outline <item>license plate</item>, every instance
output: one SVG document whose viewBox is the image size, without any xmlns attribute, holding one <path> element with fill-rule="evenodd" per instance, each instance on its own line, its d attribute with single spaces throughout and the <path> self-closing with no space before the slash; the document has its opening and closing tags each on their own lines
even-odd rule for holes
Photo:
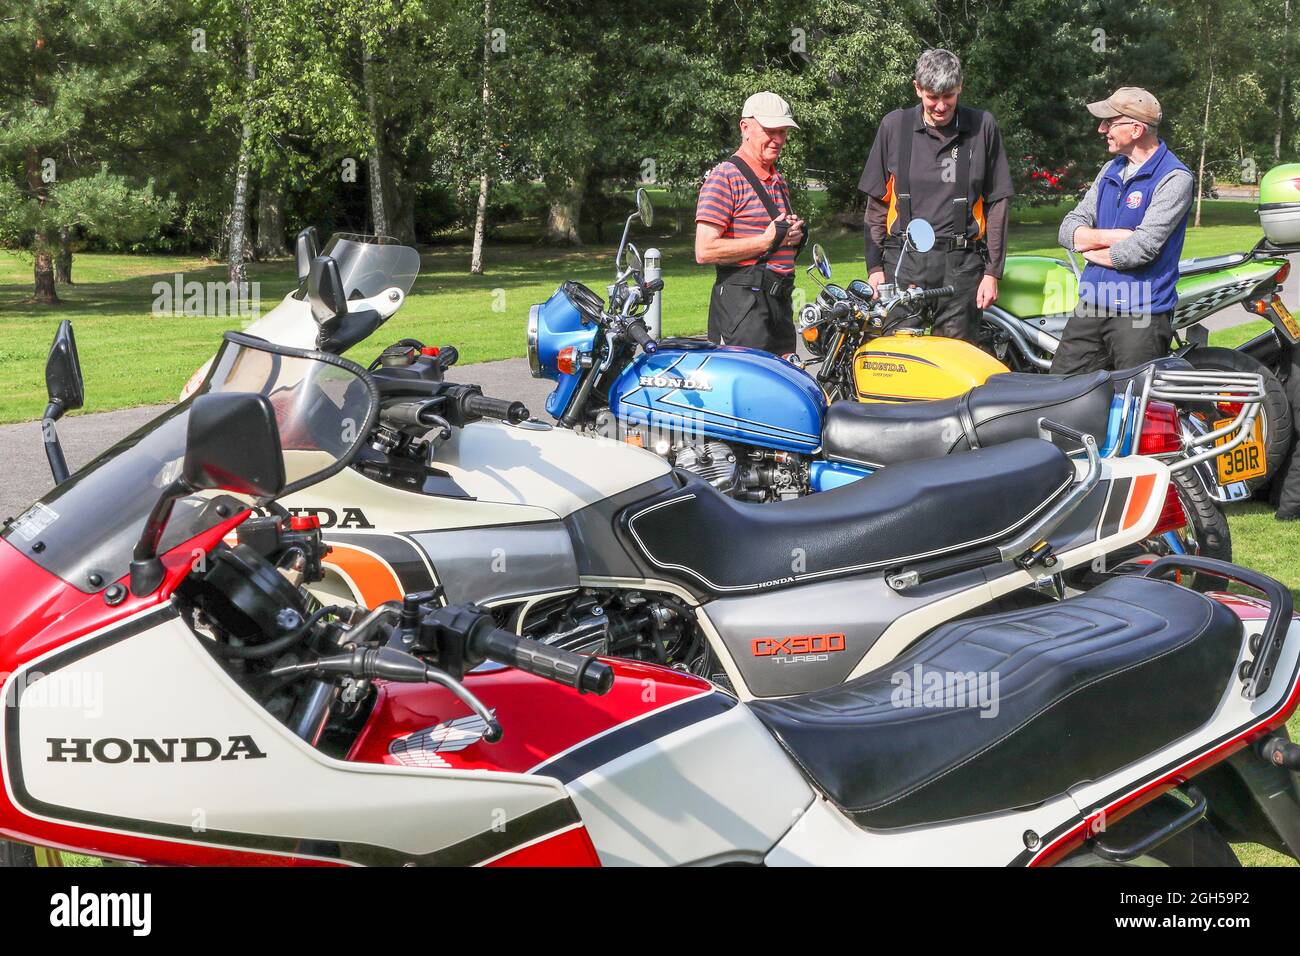
<svg viewBox="0 0 1300 956">
<path fill-rule="evenodd" d="M 1267 473 L 1267 465 L 1263 433 L 1263 419 L 1257 415 L 1254 421 L 1252 435 L 1231 450 L 1215 458 L 1219 483 L 1225 486 L 1232 483 L 1263 476 Z M 1223 419 L 1214 423 L 1214 430 L 1225 427 L 1235 419 Z M 1226 444 L 1233 435 L 1226 435 L 1216 441 L 1216 446 Z"/>
<path fill-rule="evenodd" d="M 1300 323 L 1297 323 L 1289 310 L 1280 299 L 1275 299 L 1270 306 L 1290 337 L 1293 344 L 1300 342 Z"/>
</svg>

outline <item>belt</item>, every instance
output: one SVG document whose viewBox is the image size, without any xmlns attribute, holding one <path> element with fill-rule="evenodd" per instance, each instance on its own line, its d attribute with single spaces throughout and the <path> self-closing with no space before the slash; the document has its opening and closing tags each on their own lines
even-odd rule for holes
<svg viewBox="0 0 1300 956">
<path fill-rule="evenodd" d="M 987 246 L 983 239 L 970 238 L 965 236 L 936 235 L 934 248 L 943 251 L 952 251 L 968 249 L 974 249 L 982 253 L 986 250 Z M 902 245 L 901 241 L 892 236 L 888 238 L 896 241 L 885 243 L 897 247 Z"/>
</svg>

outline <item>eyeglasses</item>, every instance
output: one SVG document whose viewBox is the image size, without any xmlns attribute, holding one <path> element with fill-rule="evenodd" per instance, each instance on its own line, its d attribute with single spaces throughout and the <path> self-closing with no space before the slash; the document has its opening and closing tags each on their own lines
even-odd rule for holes
<svg viewBox="0 0 1300 956">
<path fill-rule="evenodd" d="M 1130 125 L 1140 125 L 1140 121 L 1125 118 L 1120 120 L 1110 119 L 1102 119 L 1101 126 L 1106 129 L 1110 129 L 1117 126 Z"/>
</svg>

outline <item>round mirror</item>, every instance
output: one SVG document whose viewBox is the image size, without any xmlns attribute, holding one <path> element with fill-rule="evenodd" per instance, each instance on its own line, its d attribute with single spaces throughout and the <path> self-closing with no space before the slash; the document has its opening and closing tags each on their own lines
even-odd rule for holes
<svg viewBox="0 0 1300 956">
<path fill-rule="evenodd" d="M 639 252 L 633 244 L 629 243 L 627 246 L 625 256 L 625 264 L 635 275 L 640 276 L 644 273 L 644 267 Z"/>
<path fill-rule="evenodd" d="M 652 226 L 653 220 L 653 207 L 649 199 L 647 191 L 643 188 L 638 188 L 636 194 L 636 202 L 639 218 L 646 227 Z"/>
<path fill-rule="evenodd" d="M 935 243 L 935 234 L 933 228 L 929 222 L 923 219 L 912 219 L 907 228 L 907 236 L 914 250 L 922 253 L 930 251 Z"/>
<path fill-rule="evenodd" d="M 823 248 L 819 243 L 813 245 L 812 255 L 813 263 L 819 273 L 826 279 L 830 279 L 831 275 L 831 266 Z"/>
</svg>

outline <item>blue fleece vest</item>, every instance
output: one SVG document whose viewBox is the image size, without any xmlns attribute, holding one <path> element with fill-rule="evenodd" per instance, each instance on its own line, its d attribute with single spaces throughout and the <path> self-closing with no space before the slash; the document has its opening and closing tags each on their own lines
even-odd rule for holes
<svg viewBox="0 0 1300 956">
<path fill-rule="evenodd" d="M 1088 263 L 1081 276 L 1080 300 L 1111 312 L 1153 314 L 1173 311 L 1177 301 L 1178 264 L 1188 220 L 1185 214 L 1156 257 L 1138 268 L 1123 271 Z M 1100 229 L 1122 228 L 1136 229 L 1143 220 L 1157 185 L 1171 170 L 1187 170 L 1162 140 L 1156 152 L 1125 184 L 1120 173 L 1129 160 L 1119 155 L 1108 165 L 1098 186 L 1096 227 Z"/>
</svg>

